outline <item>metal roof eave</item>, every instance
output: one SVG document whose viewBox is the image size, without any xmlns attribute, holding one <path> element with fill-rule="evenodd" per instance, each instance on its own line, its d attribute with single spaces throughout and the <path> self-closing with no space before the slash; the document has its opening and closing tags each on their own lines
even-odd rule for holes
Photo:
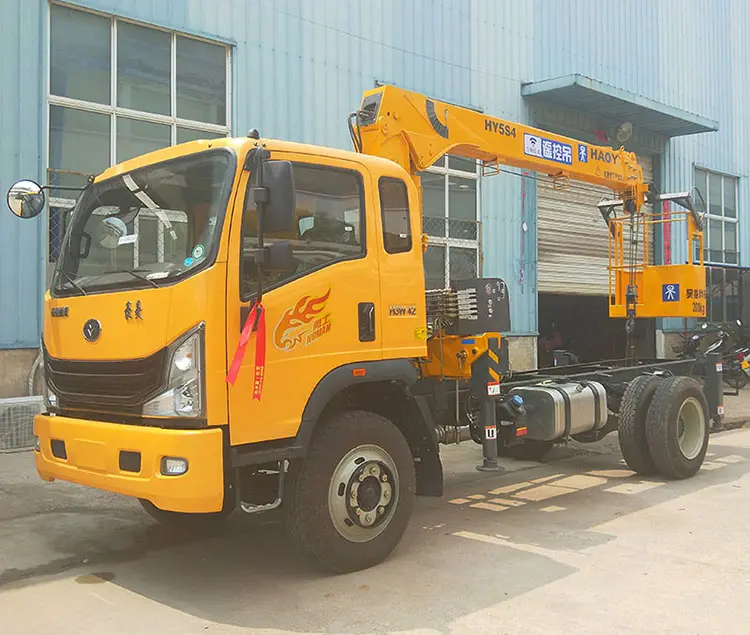
<svg viewBox="0 0 750 635">
<path fill-rule="evenodd" d="M 622 122 L 630 121 L 633 125 L 667 137 L 671 137 L 717 131 L 719 127 L 718 122 L 655 101 L 577 74 L 566 76 L 522 84 L 521 93 L 524 98 L 537 98 L 573 109 L 586 111 L 610 120 Z"/>
</svg>

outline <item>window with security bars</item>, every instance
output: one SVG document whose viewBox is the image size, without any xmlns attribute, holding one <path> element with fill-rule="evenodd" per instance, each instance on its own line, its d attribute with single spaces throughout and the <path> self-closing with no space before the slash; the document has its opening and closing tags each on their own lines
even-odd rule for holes
<svg viewBox="0 0 750 635">
<path fill-rule="evenodd" d="M 696 197 L 699 207 L 699 212 L 706 212 L 704 232 L 704 259 L 707 263 L 726 264 L 739 264 L 738 235 L 738 178 L 724 175 L 698 168 L 693 171 L 695 184 L 703 199 Z"/>
<path fill-rule="evenodd" d="M 447 155 L 420 174 L 423 194 L 423 231 L 429 236 L 428 247 L 424 257 L 426 287 L 430 289 L 447 287 L 452 280 L 477 277 L 479 271 L 480 249 L 479 171 L 475 161 Z"/>
<path fill-rule="evenodd" d="M 50 8 L 49 51 L 49 136 L 48 181 L 50 186 L 49 261 L 57 260 L 67 216 L 78 194 L 60 187 L 82 187 L 90 175 L 99 173 L 110 166 L 149 152 L 187 141 L 228 136 L 230 131 L 230 46 L 124 20 L 113 16 L 72 8 L 52 3 Z"/>
</svg>

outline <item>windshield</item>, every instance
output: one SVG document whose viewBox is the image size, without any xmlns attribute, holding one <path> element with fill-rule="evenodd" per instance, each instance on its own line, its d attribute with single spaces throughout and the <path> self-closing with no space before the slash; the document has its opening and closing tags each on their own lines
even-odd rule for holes
<svg viewBox="0 0 750 635">
<path fill-rule="evenodd" d="M 214 150 L 142 168 L 91 186 L 82 195 L 72 215 L 53 284 L 56 295 L 74 295 L 103 290 L 159 285 L 193 273 L 211 263 L 215 256 L 231 184 L 234 156 L 226 150 Z"/>
</svg>

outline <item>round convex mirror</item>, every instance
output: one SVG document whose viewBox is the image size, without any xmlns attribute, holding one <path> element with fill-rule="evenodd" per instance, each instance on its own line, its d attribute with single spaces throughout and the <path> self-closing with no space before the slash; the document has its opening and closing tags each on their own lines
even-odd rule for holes
<svg viewBox="0 0 750 635">
<path fill-rule="evenodd" d="M 44 193 L 40 185 L 30 180 L 22 180 L 15 183 L 9 190 L 7 196 L 7 204 L 11 211 L 19 218 L 33 218 L 39 215 L 44 209 L 45 198 Z"/>
</svg>

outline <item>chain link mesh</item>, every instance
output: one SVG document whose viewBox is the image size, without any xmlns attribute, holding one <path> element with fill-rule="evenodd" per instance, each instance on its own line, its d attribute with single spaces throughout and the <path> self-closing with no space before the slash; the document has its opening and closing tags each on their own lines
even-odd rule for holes
<svg viewBox="0 0 750 635">
<path fill-rule="evenodd" d="M 88 179 L 88 175 L 78 172 L 54 169 L 47 169 L 47 182 L 50 186 L 48 192 L 48 261 L 53 264 L 57 261 L 62 240 L 67 225 L 67 221 L 80 192 L 60 189 L 62 187 L 84 187 Z"/>
<path fill-rule="evenodd" d="M 41 397 L 21 397 L 23 398 L 0 399 L 0 452 L 28 449 L 33 447 L 33 417 L 43 411 L 43 403 Z"/>
<path fill-rule="evenodd" d="M 426 285 L 428 289 L 444 288 L 453 280 L 478 277 L 481 242 L 480 222 L 475 221 L 442 217 L 426 216 L 423 219 L 423 231 L 434 240 L 428 240 L 428 248 L 424 258 Z"/>
<path fill-rule="evenodd" d="M 458 240 L 478 241 L 479 237 L 479 222 L 474 220 L 469 220 L 441 217 L 423 216 L 423 231 L 430 236 L 443 237 Z"/>
</svg>

